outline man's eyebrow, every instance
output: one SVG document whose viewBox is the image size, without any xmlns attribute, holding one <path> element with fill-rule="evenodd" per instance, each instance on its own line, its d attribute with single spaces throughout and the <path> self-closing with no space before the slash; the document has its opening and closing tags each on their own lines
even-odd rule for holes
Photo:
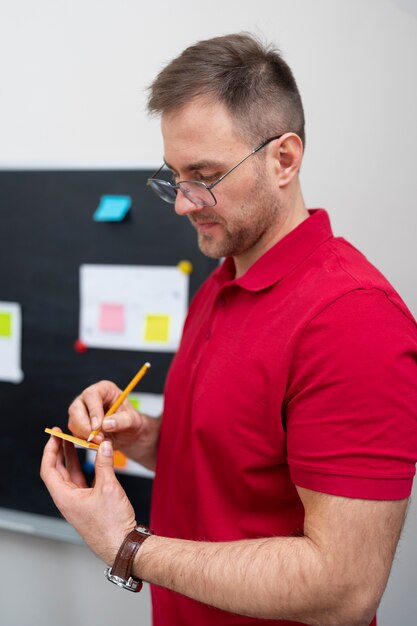
<svg viewBox="0 0 417 626">
<path fill-rule="evenodd" d="M 220 168 L 220 169 L 224 168 L 224 164 L 219 161 L 209 160 L 202 160 L 198 161 L 188 164 L 184 169 L 187 171 L 196 171 L 208 168 Z M 172 171 L 178 171 L 165 160 L 164 161 L 165 165 Z"/>
</svg>

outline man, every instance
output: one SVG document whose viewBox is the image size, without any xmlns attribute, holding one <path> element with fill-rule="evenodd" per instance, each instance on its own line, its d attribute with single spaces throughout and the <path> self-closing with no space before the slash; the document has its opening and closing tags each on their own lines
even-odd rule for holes
<svg viewBox="0 0 417 626">
<path fill-rule="evenodd" d="M 333 236 L 326 212 L 306 210 L 299 181 L 304 139 L 304 118 L 301 100 L 292 73 L 279 54 L 248 35 L 234 35 L 203 41 L 189 48 L 162 71 L 151 87 L 149 110 L 161 114 L 165 164 L 174 178 L 170 183 L 159 171 L 148 184 L 195 227 L 202 253 L 225 260 L 201 288 L 191 304 L 181 344 L 166 381 L 163 417 L 155 419 L 139 414 L 127 404 L 103 424 L 104 438 L 97 455 L 95 487 L 87 488 L 72 447 L 52 437 L 45 448 L 41 474 L 57 506 L 93 550 L 125 581 L 130 576 L 152 583 L 154 626 L 250 625 L 268 619 L 277 624 L 305 624 L 325 626 L 366 626 L 376 623 L 374 615 L 384 589 L 406 513 L 417 457 L 417 329 L 413 318 L 390 284 L 350 244 Z M 156 470 L 151 523 L 154 534 L 135 530 L 137 516 L 113 473 L 112 444 L 134 459 Z M 69 429 L 86 438 L 121 391 L 111 382 L 103 381 L 85 390 L 69 408 Z"/>
</svg>

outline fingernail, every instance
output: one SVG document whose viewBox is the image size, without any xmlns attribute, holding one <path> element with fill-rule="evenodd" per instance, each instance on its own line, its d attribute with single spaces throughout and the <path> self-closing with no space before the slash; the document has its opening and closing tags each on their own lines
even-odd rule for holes
<svg viewBox="0 0 417 626">
<path fill-rule="evenodd" d="M 116 425 L 116 420 L 114 419 L 105 419 L 103 422 L 103 426 L 105 430 L 111 430 L 115 429 Z"/>
<path fill-rule="evenodd" d="M 100 423 L 97 417 L 91 417 L 91 422 L 92 430 L 98 429 L 100 424 Z"/>
<path fill-rule="evenodd" d="M 106 440 L 102 442 L 101 447 L 103 455 L 107 457 L 113 456 L 113 451 L 111 442 L 107 440 Z"/>
</svg>

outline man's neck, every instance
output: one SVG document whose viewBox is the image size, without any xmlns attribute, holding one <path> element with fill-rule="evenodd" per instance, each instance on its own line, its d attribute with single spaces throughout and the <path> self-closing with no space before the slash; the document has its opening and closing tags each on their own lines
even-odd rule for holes
<svg viewBox="0 0 417 626">
<path fill-rule="evenodd" d="M 253 264 L 271 248 L 306 219 L 310 216 L 305 206 L 300 187 L 298 186 L 297 192 L 291 204 L 291 208 L 287 210 L 283 209 L 279 216 L 278 223 L 274 225 L 267 231 L 262 239 L 249 250 L 238 256 L 234 257 L 236 272 L 235 278 L 241 278 Z"/>
</svg>

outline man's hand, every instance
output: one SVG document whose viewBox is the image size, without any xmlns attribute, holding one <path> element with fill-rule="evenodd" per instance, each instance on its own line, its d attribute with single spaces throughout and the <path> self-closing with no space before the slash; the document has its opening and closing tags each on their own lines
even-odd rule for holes
<svg viewBox="0 0 417 626">
<path fill-rule="evenodd" d="M 49 491 L 57 507 L 65 518 L 77 531 L 89 547 L 106 563 L 112 565 L 118 550 L 125 537 L 136 525 L 134 510 L 123 489 L 115 475 L 113 467 L 113 449 L 110 441 L 102 442 L 98 451 L 95 466 L 95 482 L 92 488 L 88 487 L 80 467 L 78 456 L 73 444 L 52 436 L 45 447 L 41 467 L 41 477 Z"/>
<path fill-rule="evenodd" d="M 68 428 L 76 436 L 87 439 L 91 431 L 101 426 L 102 430 L 93 440 L 99 444 L 104 438 L 112 440 L 115 448 L 119 450 L 132 459 L 141 463 L 150 469 L 155 469 L 157 447 L 159 439 L 160 419 L 147 416 L 136 411 L 129 401 L 125 401 L 114 414 L 104 419 L 105 414 L 122 392 L 115 384 L 109 381 L 102 381 L 85 389 L 73 402 L 69 408 Z"/>
</svg>

